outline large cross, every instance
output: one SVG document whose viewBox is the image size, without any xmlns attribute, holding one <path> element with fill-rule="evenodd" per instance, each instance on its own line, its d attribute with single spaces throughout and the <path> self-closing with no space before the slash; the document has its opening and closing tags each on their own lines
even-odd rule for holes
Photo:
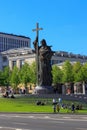
<svg viewBox="0 0 87 130">
<path fill-rule="evenodd" d="M 39 23 L 36 23 L 36 29 L 32 29 L 32 31 L 36 31 L 36 37 L 37 41 L 36 50 L 36 57 L 37 69 L 37 85 L 39 85 L 39 72 L 40 74 L 39 69 L 39 58 L 38 53 L 39 55 L 38 51 L 39 43 L 38 41 L 39 37 L 39 31 L 42 30 L 43 30 L 43 28 L 39 28 Z"/>
<path fill-rule="evenodd" d="M 36 23 L 36 29 L 32 29 L 32 31 L 36 31 L 36 35 L 37 41 L 39 36 L 39 31 L 42 30 L 43 30 L 43 28 L 39 28 L 39 23 Z"/>
</svg>

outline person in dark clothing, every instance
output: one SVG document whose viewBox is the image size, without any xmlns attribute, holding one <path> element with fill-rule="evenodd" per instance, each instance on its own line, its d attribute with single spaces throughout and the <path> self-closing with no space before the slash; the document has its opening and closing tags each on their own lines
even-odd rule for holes
<svg viewBox="0 0 87 130">
<path fill-rule="evenodd" d="M 71 106 L 71 111 L 74 112 L 75 112 L 75 106 L 73 102 Z"/>
</svg>

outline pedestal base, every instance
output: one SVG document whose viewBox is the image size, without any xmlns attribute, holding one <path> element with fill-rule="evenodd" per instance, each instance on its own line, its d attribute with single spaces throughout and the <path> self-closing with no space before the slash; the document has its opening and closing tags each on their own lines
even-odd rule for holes
<svg viewBox="0 0 87 130">
<path fill-rule="evenodd" d="M 36 86 L 34 90 L 33 94 L 49 94 L 53 93 L 53 87 L 51 86 Z"/>
</svg>

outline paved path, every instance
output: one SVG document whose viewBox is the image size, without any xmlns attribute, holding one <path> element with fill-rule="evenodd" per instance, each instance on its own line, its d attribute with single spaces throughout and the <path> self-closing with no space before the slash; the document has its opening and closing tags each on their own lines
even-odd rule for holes
<svg viewBox="0 0 87 130">
<path fill-rule="evenodd" d="M 62 114 L 0 114 L 0 130 L 55 130 L 53 129 L 58 130 L 87 130 L 87 115 L 74 115 L 64 114 L 66 115 Z"/>
</svg>

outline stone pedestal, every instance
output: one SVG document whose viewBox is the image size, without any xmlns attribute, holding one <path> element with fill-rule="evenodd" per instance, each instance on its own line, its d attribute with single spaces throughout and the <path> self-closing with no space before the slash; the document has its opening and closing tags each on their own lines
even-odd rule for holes
<svg viewBox="0 0 87 130">
<path fill-rule="evenodd" d="M 53 89 L 53 87 L 51 86 L 36 86 L 33 92 L 33 94 L 50 94 L 54 92 Z"/>
</svg>

